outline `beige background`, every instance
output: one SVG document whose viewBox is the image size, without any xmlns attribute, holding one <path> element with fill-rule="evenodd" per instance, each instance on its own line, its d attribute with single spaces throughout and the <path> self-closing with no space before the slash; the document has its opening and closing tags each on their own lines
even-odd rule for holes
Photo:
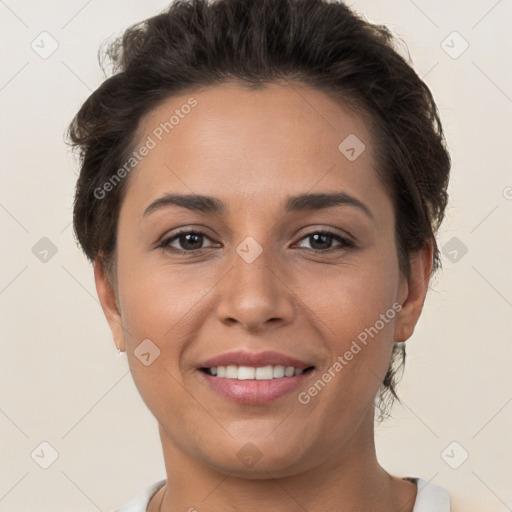
<svg viewBox="0 0 512 512">
<path fill-rule="evenodd" d="M 0 512 L 88 512 L 111 510 L 165 475 L 156 423 L 141 400 L 130 378 L 125 353 L 118 357 L 96 296 L 91 268 L 75 244 L 70 221 L 77 164 L 63 141 L 64 129 L 80 105 L 103 80 L 95 57 L 102 41 L 133 23 L 161 11 L 167 1 L 80 0 L 58 1 L 1 0 L 0 5 L 0 41 L 3 49 L 0 69 L 1 155 L 0 223 L 2 230 L 2 263 L 0 270 L 1 357 L 0 390 Z M 511 375 L 512 333 L 512 189 L 510 124 L 512 109 L 511 37 L 512 5 L 510 1 L 357 0 L 349 3 L 372 21 L 386 23 L 407 42 L 415 68 L 431 87 L 439 105 L 453 159 L 450 206 L 440 236 L 444 269 L 432 286 L 417 330 L 408 343 L 408 365 L 399 391 L 405 405 L 394 407 L 394 418 L 377 428 L 377 447 L 382 465 L 399 476 L 420 476 L 451 490 L 454 512 L 499 512 L 512 510 L 512 379 Z M 44 49 L 51 50 L 51 36 L 59 48 L 45 60 L 30 47 L 33 40 L 42 49 L 41 37 L 45 37 Z M 58 251 L 41 262 L 41 245 L 46 236 Z M 59 456 L 47 470 L 39 466 L 51 458 L 51 448 L 40 443 L 48 442 Z M 470 47 L 455 59 L 465 41 Z M 470 456 L 461 464 L 466 451 Z"/>
</svg>

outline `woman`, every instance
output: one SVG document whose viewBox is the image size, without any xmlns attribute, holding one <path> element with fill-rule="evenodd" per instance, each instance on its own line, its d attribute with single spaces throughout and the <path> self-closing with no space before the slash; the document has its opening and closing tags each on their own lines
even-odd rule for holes
<svg viewBox="0 0 512 512">
<path fill-rule="evenodd" d="M 168 10 L 128 29 L 108 50 L 115 72 L 87 99 L 70 126 L 70 140 L 80 151 L 81 163 L 74 208 L 74 231 L 86 255 L 93 262 L 97 292 L 118 349 L 126 352 L 135 384 L 159 426 L 167 477 L 141 492 L 117 511 L 308 511 L 448 512 L 451 504 L 447 491 L 419 477 L 400 478 L 387 473 L 377 461 L 374 440 L 375 405 L 384 418 L 396 393 L 397 372 L 405 355 L 403 343 L 410 337 L 420 316 L 430 278 L 441 264 L 435 237 L 446 207 L 450 161 L 435 103 L 428 88 L 394 48 L 391 33 L 358 17 L 343 4 L 318 0 L 222 0 L 211 2 L 192 0 L 173 3 Z"/>
</svg>

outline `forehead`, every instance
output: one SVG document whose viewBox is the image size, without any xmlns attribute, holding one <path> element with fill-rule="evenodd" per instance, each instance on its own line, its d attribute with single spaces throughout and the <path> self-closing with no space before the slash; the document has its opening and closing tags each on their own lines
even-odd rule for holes
<svg viewBox="0 0 512 512">
<path fill-rule="evenodd" d="M 381 194 L 382 188 L 375 171 L 375 161 L 370 133 L 363 119 L 324 93 L 296 83 L 267 84 L 264 88 L 255 90 L 237 83 L 227 83 L 220 86 L 208 87 L 170 97 L 147 114 L 140 123 L 137 149 L 144 145 L 150 148 L 140 160 L 132 172 L 125 201 L 137 203 L 141 215 L 147 203 L 165 192 L 195 193 L 213 195 L 228 203 L 235 201 L 247 205 L 252 201 L 268 203 L 273 198 L 309 191 L 314 192 L 341 189 L 354 195 L 363 195 L 374 203 L 378 198 L 368 196 Z"/>
</svg>

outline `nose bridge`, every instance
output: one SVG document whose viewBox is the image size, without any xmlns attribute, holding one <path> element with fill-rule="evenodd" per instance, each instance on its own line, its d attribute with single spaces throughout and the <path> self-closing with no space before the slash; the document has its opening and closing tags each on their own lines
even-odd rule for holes
<svg viewBox="0 0 512 512">
<path fill-rule="evenodd" d="M 272 253 L 271 245 L 267 240 L 260 244 L 254 237 L 248 236 L 239 244 L 235 248 L 235 252 L 232 259 L 233 285 L 241 284 L 239 288 L 235 288 L 234 292 L 243 294 L 245 290 L 252 290 L 251 295 L 262 292 L 269 293 L 273 292 L 269 283 L 276 271 L 271 265 L 275 265 L 276 258 Z"/>
<path fill-rule="evenodd" d="M 255 329 L 260 328 L 270 320 L 280 320 L 286 324 L 293 319 L 293 306 L 291 294 L 279 276 L 282 272 L 275 266 L 279 260 L 272 252 L 272 243 L 268 236 L 261 244 L 255 237 L 248 236 L 235 246 L 230 265 L 231 269 L 225 279 L 224 284 L 219 291 L 219 300 L 217 310 L 218 317 L 222 321 L 238 322 L 242 324 L 248 329 Z"/>
</svg>

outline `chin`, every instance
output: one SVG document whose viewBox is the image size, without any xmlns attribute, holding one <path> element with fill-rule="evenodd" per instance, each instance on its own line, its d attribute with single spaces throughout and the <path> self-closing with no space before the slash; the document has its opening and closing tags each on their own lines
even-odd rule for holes
<svg viewBox="0 0 512 512">
<path fill-rule="evenodd" d="M 203 460 L 220 472 L 241 478 L 252 479 L 267 479 L 271 477 L 282 477 L 291 476 L 305 470 L 307 465 L 304 461 L 304 443 L 303 439 L 298 439 L 288 447 L 283 446 L 281 440 L 277 439 L 270 434 L 269 436 L 262 435 L 260 440 L 254 437 L 248 437 L 244 439 L 231 439 L 228 445 L 222 446 L 216 443 L 216 448 L 223 450 L 203 454 Z M 296 450 L 298 446 L 302 449 L 300 453 Z"/>
</svg>

